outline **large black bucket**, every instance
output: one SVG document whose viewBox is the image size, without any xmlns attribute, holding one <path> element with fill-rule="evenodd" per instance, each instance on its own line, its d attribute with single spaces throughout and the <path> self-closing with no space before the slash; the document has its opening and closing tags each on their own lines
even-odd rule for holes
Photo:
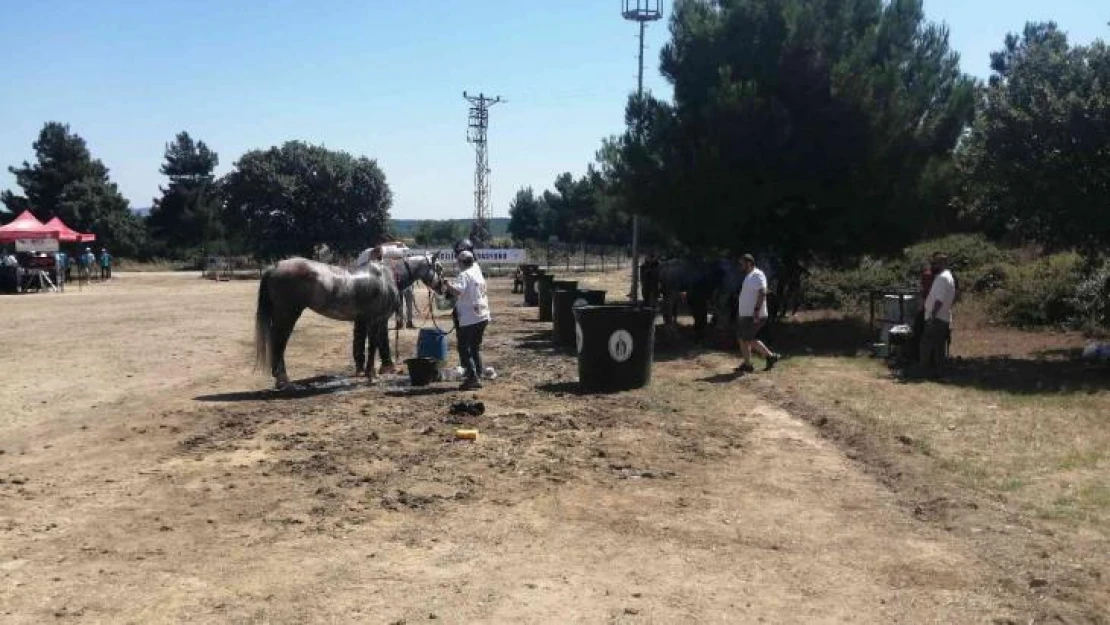
<svg viewBox="0 0 1110 625">
<path fill-rule="evenodd" d="M 606 292 L 602 290 L 587 290 L 565 291 L 557 290 L 554 295 L 553 314 L 553 340 L 556 345 L 573 348 L 576 344 L 576 323 L 573 310 L 582 306 L 591 305 L 595 306 L 604 304 Z"/>
<path fill-rule="evenodd" d="M 524 304 L 528 307 L 533 307 L 538 305 L 539 301 L 539 297 L 537 289 L 537 282 L 540 276 L 544 275 L 544 271 L 539 269 L 538 265 L 528 265 L 527 267 L 534 267 L 534 269 L 524 271 L 523 280 L 524 278 Z"/>
<path fill-rule="evenodd" d="M 550 309 L 549 314 L 548 321 L 553 321 L 554 317 L 554 293 L 559 290 L 574 291 L 578 289 L 578 282 L 570 280 L 554 280 L 551 287 L 552 293 L 551 299 L 549 305 Z"/>
<path fill-rule="evenodd" d="M 579 388 L 587 392 L 630 390 L 645 386 L 650 382 L 653 359 L 655 326 L 655 315 L 652 309 L 638 307 L 610 305 L 606 306 L 585 306 L 575 309 L 578 357 Z"/>
<path fill-rule="evenodd" d="M 539 321 L 551 321 L 551 306 L 553 295 L 552 290 L 552 286 L 555 276 L 548 274 L 537 276 L 536 282 L 538 293 L 538 297 L 537 301 L 539 308 Z"/>
</svg>

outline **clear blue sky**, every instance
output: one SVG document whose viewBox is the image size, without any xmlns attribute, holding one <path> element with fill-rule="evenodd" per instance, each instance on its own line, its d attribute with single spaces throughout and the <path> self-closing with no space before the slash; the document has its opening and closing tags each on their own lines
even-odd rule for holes
<svg viewBox="0 0 1110 625">
<path fill-rule="evenodd" d="M 473 150 L 465 141 L 467 107 L 462 90 L 505 96 L 509 102 L 493 107 L 489 131 L 494 215 L 505 215 L 514 190 L 526 185 L 545 189 L 560 171 L 582 172 L 604 137 L 622 130 L 624 99 L 635 86 L 635 27 L 619 18 L 620 0 L 562 0 L 554 3 L 523 0 L 369 0 L 196 0 L 190 1 L 0 0 L 0 166 L 0 188 L 15 187 L 6 167 L 32 158 L 31 144 L 45 120 L 64 121 L 87 140 L 134 207 L 148 206 L 163 181 L 158 172 L 165 143 L 183 129 L 220 152 L 222 174 L 245 151 L 298 138 L 378 159 L 395 193 L 395 218 L 467 217 L 472 210 Z M 987 76 L 989 51 L 998 48 L 1006 32 L 1020 30 L 1026 21 L 1054 19 L 1079 43 L 1110 35 L 1110 3 L 1098 0 L 925 0 L 929 18 L 950 24 L 953 46 L 962 53 L 965 72 Z M 664 23 L 649 28 L 647 86 L 660 95 L 670 93 L 657 71 L 658 51 L 667 34 Z"/>
</svg>

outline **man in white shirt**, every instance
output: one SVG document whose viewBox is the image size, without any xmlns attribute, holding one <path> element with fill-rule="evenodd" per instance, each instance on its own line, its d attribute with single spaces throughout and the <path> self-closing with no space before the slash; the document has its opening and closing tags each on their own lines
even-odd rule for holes
<svg viewBox="0 0 1110 625">
<path fill-rule="evenodd" d="M 921 344 L 920 364 L 924 375 L 931 377 L 939 377 L 947 359 L 947 346 L 949 339 L 953 305 L 956 299 L 957 291 L 955 280 L 948 268 L 948 257 L 942 253 L 938 252 L 932 256 L 931 269 L 934 278 L 925 302 L 925 326 Z"/>
<path fill-rule="evenodd" d="M 458 254 L 457 261 L 461 271 L 456 281 L 447 283 L 446 287 L 456 298 L 455 310 L 458 317 L 458 326 L 457 339 L 459 356 L 466 373 L 460 390 L 474 390 L 482 387 L 480 380 L 483 368 L 480 352 L 485 330 L 491 317 L 485 279 L 472 251 L 464 250 Z"/>
<path fill-rule="evenodd" d="M 745 254 L 741 261 L 746 275 L 744 279 L 739 297 L 738 310 L 738 338 L 743 361 L 737 371 L 746 373 L 755 372 L 751 360 L 751 354 L 753 350 L 766 360 L 765 370 L 771 370 L 781 357 L 772 351 L 761 341 L 757 337 L 759 332 L 767 321 L 768 309 L 766 300 L 767 290 L 767 279 L 763 271 L 758 268 L 753 255 Z"/>
</svg>

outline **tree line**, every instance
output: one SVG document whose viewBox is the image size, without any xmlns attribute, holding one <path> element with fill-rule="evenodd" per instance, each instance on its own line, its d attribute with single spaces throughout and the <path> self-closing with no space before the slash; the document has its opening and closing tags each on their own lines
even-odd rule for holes
<svg viewBox="0 0 1110 625">
<path fill-rule="evenodd" d="M 920 0 L 676 0 L 670 19 L 670 38 L 660 53 L 660 70 L 673 89 L 673 98 L 629 97 L 622 134 L 606 139 L 584 177 L 558 176 L 551 191 L 520 190 L 511 207 L 511 232 L 516 238 L 626 243 L 631 209 L 644 216 L 656 241 L 718 251 L 760 250 L 780 258 L 785 267 L 856 262 L 864 255 L 893 255 L 912 242 L 949 233 L 979 231 L 1003 241 L 1080 249 L 1093 256 L 1110 245 L 1110 51 L 1104 41 L 1074 46 L 1054 23 L 1030 23 L 1022 33 L 1009 35 L 991 59 L 992 74 L 985 84 L 962 72 L 946 27 L 927 20 Z"/>
<path fill-rule="evenodd" d="M 926 20 L 922 0 L 676 0 L 670 18 L 670 37 L 659 53 L 660 70 L 673 89 L 673 98 L 629 97 L 621 134 L 606 138 L 583 176 L 561 173 L 548 190 L 521 189 L 511 201 L 509 230 L 514 239 L 600 244 L 629 244 L 631 213 L 642 215 L 644 242 L 652 246 L 685 246 L 708 252 L 759 250 L 779 258 L 784 267 L 851 263 L 866 255 L 894 254 L 916 240 L 956 232 L 981 231 L 1000 241 L 1077 249 L 1093 260 L 1110 245 L 1110 50 L 1103 40 L 1077 46 L 1053 23 L 1034 23 L 1007 38 L 991 57 L 991 77 L 983 83 L 963 73 L 945 27 Z M 41 220 L 57 215 L 77 230 L 92 230 L 114 246 L 118 255 L 180 257 L 200 251 L 247 253 L 263 257 L 310 253 L 321 243 L 342 254 L 385 235 L 393 196 L 377 161 L 295 141 L 242 155 L 229 174 L 216 178 L 217 152 L 183 132 L 167 145 L 161 173 L 167 178 L 147 220 L 134 216 L 103 165 L 68 126 L 51 121 L 34 144 L 36 161 L 9 168 L 23 193 L 4 192 L 0 200 L 14 212 L 30 207 Z M 453 226 L 428 223 L 418 229 L 421 241 L 441 242 L 462 234 Z"/>
<path fill-rule="evenodd" d="M 60 122 L 46 122 L 34 144 L 35 162 L 9 168 L 23 194 L 5 191 L 0 198 L 13 215 L 28 209 L 41 221 L 57 216 L 77 231 L 94 233 L 120 257 L 196 259 L 205 254 L 245 254 L 265 259 L 293 255 L 311 256 L 321 243 L 338 254 L 354 254 L 387 235 L 392 193 L 377 161 L 296 141 L 243 154 L 226 176 L 215 177 L 219 155 L 203 142 L 182 131 L 167 145 L 160 173 L 167 178 L 145 219 L 135 214 L 108 175 L 108 168 L 91 154 L 84 139 Z"/>
</svg>

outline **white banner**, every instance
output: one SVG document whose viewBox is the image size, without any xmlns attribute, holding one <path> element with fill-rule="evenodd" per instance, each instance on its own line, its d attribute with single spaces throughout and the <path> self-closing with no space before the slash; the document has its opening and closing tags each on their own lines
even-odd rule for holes
<svg viewBox="0 0 1110 625">
<path fill-rule="evenodd" d="M 491 265 L 517 265 L 526 262 L 528 258 L 526 249 L 510 248 L 475 249 L 475 254 L 480 264 Z M 454 262 L 452 249 L 428 250 L 414 250 L 408 250 L 408 255 L 438 254 L 437 259 L 441 262 Z"/>
<path fill-rule="evenodd" d="M 506 264 L 517 265 L 523 263 L 527 260 L 527 251 L 523 249 L 514 249 L 507 248 L 503 249 L 479 249 L 475 251 L 479 263 L 488 264 Z"/>
<path fill-rule="evenodd" d="M 16 239 L 15 246 L 17 252 L 57 252 L 59 249 L 59 243 L 58 239 L 42 238 L 37 238 L 33 239 Z"/>
</svg>

